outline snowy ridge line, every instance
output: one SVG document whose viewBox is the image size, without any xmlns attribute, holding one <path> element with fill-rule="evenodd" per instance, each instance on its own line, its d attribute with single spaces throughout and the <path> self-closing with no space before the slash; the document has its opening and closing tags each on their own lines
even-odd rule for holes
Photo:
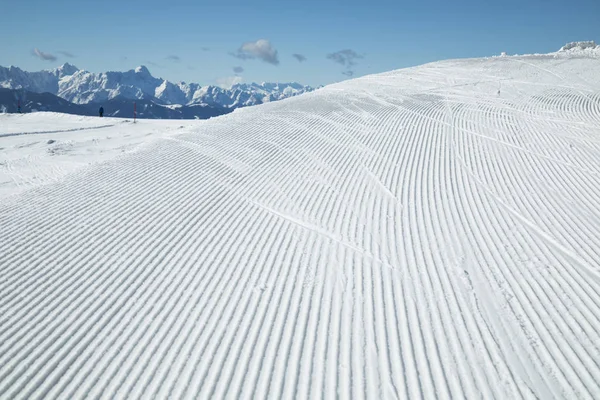
<svg viewBox="0 0 600 400">
<path fill-rule="evenodd" d="M 196 83 L 172 82 L 152 76 L 147 68 L 143 66 L 124 72 L 116 72 L 94 73 L 80 69 L 67 63 L 55 69 L 35 72 L 28 72 L 13 66 L 7 68 L 0 66 L 0 88 L 19 91 L 21 96 L 25 96 L 25 100 L 22 104 L 24 110 L 32 108 L 36 109 L 43 104 L 36 101 L 28 103 L 26 91 L 50 94 L 76 104 L 105 105 L 108 115 L 115 116 L 124 113 L 123 100 L 137 100 L 147 104 L 174 109 L 187 107 L 187 112 L 178 116 L 188 115 L 192 111 L 190 107 L 206 106 L 220 108 L 231 109 L 261 104 L 307 93 L 319 89 L 293 82 L 285 83 L 265 83 L 235 84 L 229 88 L 214 86 L 202 86 Z M 173 118 L 177 114 L 167 114 L 139 107 L 139 117 L 164 118 L 169 115 Z M 63 109 L 64 104 L 46 104 L 48 97 L 43 107 L 56 110 Z M 84 107 L 71 107 L 88 115 L 91 109 Z M 10 101 L 4 106 L 16 109 L 17 105 Z"/>
<path fill-rule="evenodd" d="M 600 67 L 595 59 L 507 58 L 442 62 L 344 82 L 304 96 L 199 123 L 190 131 L 161 137 L 134 153 L 78 170 L 59 182 L 39 186 L 0 201 L 0 398 L 412 398 L 598 398 L 600 394 L 600 158 Z"/>
</svg>

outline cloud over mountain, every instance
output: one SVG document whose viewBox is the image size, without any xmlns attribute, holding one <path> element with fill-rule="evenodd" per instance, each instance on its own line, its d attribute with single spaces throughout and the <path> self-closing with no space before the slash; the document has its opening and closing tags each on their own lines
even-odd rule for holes
<svg viewBox="0 0 600 400">
<path fill-rule="evenodd" d="M 230 89 L 233 86 L 242 82 L 242 77 L 238 76 L 232 76 L 228 77 L 216 78 L 216 84 L 221 87 L 226 89 Z"/>
<path fill-rule="evenodd" d="M 37 48 L 34 48 L 34 50 L 32 52 L 33 55 L 43 60 L 48 61 L 56 61 L 57 59 L 57 57 L 52 54 L 43 52 Z"/>
<path fill-rule="evenodd" d="M 274 65 L 279 65 L 278 52 L 272 45 L 269 40 L 264 39 L 260 39 L 254 42 L 246 42 L 234 53 L 230 53 L 235 57 L 243 60 L 254 59 L 259 59 L 267 63 Z"/>
</svg>

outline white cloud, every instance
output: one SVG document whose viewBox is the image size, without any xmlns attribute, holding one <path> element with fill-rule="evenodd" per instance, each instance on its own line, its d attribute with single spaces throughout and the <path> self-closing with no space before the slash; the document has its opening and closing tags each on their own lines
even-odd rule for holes
<svg viewBox="0 0 600 400">
<path fill-rule="evenodd" d="M 279 65 L 278 52 L 267 39 L 261 39 L 254 42 L 250 42 L 244 43 L 236 52 L 231 54 L 235 57 L 243 60 L 252 59 L 260 59 L 265 62 L 275 65 Z"/>
<path fill-rule="evenodd" d="M 242 82 L 242 77 L 238 76 L 232 76 L 228 77 L 216 78 L 216 84 L 221 87 L 229 89 L 230 88 L 234 85 Z"/>
</svg>

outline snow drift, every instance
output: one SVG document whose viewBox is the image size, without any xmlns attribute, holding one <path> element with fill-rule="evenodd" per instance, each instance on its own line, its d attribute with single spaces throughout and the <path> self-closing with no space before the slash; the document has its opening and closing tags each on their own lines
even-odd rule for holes
<svg viewBox="0 0 600 400">
<path fill-rule="evenodd" d="M 162 135 L 124 155 L 80 167 L 54 181 L 45 181 L 0 200 L 0 396 L 4 398 L 408 398 L 599 398 L 600 389 L 600 63 L 590 55 L 574 54 L 445 61 L 344 82 L 310 94 L 237 112 Z M 44 152 L 49 138 L 60 140 L 65 133 L 0 137 L 0 158 L 8 146 L 27 145 Z M 23 120 L 22 132 L 32 132 L 28 119 L 4 119 L 0 129 Z M 102 127 L 106 136 L 128 132 Z M 7 177 L 26 172 L 11 165 Z M 68 161 L 68 151 L 51 156 Z M 51 157 L 32 150 L 31 157 Z"/>
</svg>

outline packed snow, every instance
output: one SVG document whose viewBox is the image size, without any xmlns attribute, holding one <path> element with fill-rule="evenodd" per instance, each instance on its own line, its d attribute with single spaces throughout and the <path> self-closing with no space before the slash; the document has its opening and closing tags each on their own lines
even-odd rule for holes
<svg viewBox="0 0 600 400">
<path fill-rule="evenodd" d="M 150 123 L 146 120 L 138 121 L 114 118 L 99 118 L 76 116 L 64 114 L 40 112 L 28 114 L 0 114 L 0 198 L 22 192 L 33 187 L 60 181 L 64 177 L 82 168 L 122 156 L 134 152 L 160 138 L 185 131 L 194 126 L 193 121 L 183 120 L 161 120 Z"/>
<path fill-rule="evenodd" d="M 181 125 L 171 121 L 127 121 L 45 114 L 0 117 L 0 376 L 1 399 L 60 398 L 381 398 L 600 399 L 600 63 L 596 53 L 587 48 L 547 55 L 445 61 L 344 82 L 299 97 L 240 110 L 223 117 Z M 72 148 L 51 153 L 52 146 L 73 142 Z"/>
</svg>

